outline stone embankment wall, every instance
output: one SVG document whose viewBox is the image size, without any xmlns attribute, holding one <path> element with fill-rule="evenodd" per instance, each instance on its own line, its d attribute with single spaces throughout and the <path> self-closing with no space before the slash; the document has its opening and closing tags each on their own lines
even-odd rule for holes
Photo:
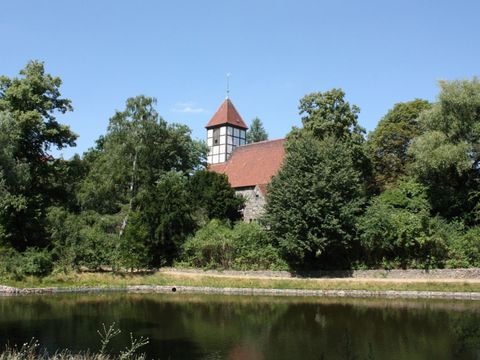
<svg viewBox="0 0 480 360">
<path fill-rule="evenodd" d="M 480 268 L 456 269 L 444 269 L 422 270 L 418 269 L 400 270 L 352 270 L 330 271 L 295 272 L 281 271 L 245 271 L 225 270 L 221 271 L 217 270 L 186 269 L 168 268 L 162 268 L 159 272 L 170 272 L 191 273 L 207 275 L 220 275 L 237 276 L 260 277 L 287 278 L 338 278 L 387 279 L 451 279 L 455 280 L 472 279 L 476 279 L 480 280 Z"/>
<path fill-rule="evenodd" d="M 181 286 L 161 286 L 143 285 L 141 286 L 128 286 L 125 288 L 91 288 L 87 287 L 79 288 L 16 288 L 0 286 L 0 296 L 11 295 L 49 294 L 70 293 L 80 293 L 103 292 L 108 291 L 113 292 L 117 291 L 135 293 L 175 293 L 198 294 L 250 295 L 251 296 L 285 296 L 308 297 L 339 297 L 362 298 L 390 298 L 419 299 L 447 299 L 470 300 L 480 300 L 480 292 L 446 292 L 424 291 L 380 291 L 358 290 L 311 290 L 289 289 L 270 289 L 248 288 L 225 288 L 203 287 Z"/>
</svg>

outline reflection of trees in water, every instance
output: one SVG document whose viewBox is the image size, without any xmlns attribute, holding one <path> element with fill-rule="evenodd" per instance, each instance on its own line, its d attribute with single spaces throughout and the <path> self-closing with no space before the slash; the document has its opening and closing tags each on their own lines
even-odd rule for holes
<svg viewBox="0 0 480 360">
<path fill-rule="evenodd" d="M 73 350 L 96 349 L 98 342 L 96 331 L 103 321 L 108 324 L 115 321 L 126 335 L 131 331 L 137 336 L 148 336 L 151 341 L 145 351 L 150 354 L 163 354 L 162 358 L 180 358 L 179 354 L 191 354 L 188 358 L 203 358 L 207 354 L 212 358 L 289 359 L 293 358 L 312 359 L 344 359 L 381 359 L 392 358 L 391 350 L 395 349 L 395 358 L 412 360 L 428 358 L 443 359 L 480 359 L 480 310 L 473 303 L 459 302 L 402 302 L 397 307 L 395 301 L 342 300 L 294 299 L 259 297 L 186 295 L 132 294 L 84 294 L 63 296 L 0 298 L 0 340 L 13 338 L 23 342 L 29 340 L 18 323 L 28 324 L 42 336 L 35 336 L 48 348 L 69 347 Z M 119 339 L 119 347 L 124 339 Z"/>
<path fill-rule="evenodd" d="M 219 346 L 220 338 L 226 355 L 230 359 L 241 359 L 244 354 L 250 359 L 258 359 L 263 358 L 262 354 L 265 343 L 269 339 L 272 326 L 288 307 L 288 303 L 248 302 L 244 303 L 235 301 L 214 301 L 193 304 L 185 307 L 181 313 L 181 320 L 184 326 L 203 347 L 213 349 Z"/>
<path fill-rule="evenodd" d="M 378 359 L 388 359 L 392 358 L 409 360 L 430 358 L 435 359 L 450 359 L 452 344 L 451 332 L 449 330 L 449 319 L 452 313 L 447 311 L 435 311 L 432 307 L 426 311 L 414 308 L 400 309 L 388 308 L 383 310 L 337 304 L 326 306 L 298 306 L 292 305 L 276 323 L 272 328 L 272 335 L 269 358 L 275 359 L 288 358 L 285 354 L 304 353 L 322 355 L 327 359 L 357 358 L 361 359 L 368 358 L 373 356 Z M 460 317 L 477 316 L 476 313 L 462 312 Z M 345 331 L 347 327 L 351 335 L 345 339 Z M 344 350 L 341 357 L 338 348 L 340 347 Z M 470 356 L 464 359 L 472 358 L 470 349 Z M 353 349 L 349 354 L 348 349 Z"/>
<path fill-rule="evenodd" d="M 480 314 L 474 314 L 464 315 L 462 314 L 456 314 L 452 316 L 451 325 L 455 338 L 455 342 L 452 351 L 452 359 L 480 359 Z M 472 357 L 474 353 L 477 356 Z"/>
</svg>

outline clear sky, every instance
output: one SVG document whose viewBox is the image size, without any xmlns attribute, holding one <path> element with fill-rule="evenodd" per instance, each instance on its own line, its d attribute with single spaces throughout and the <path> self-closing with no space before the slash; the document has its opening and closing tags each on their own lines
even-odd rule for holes
<svg viewBox="0 0 480 360">
<path fill-rule="evenodd" d="M 70 125 L 79 136 L 77 147 L 63 152 L 66 159 L 76 152 L 81 153 L 93 145 L 96 138 L 105 133 L 108 121 L 116 109 L 123 109 L 127 97 L 142 94 L 158 98 L 158 111 L 167 121 L 187 124 L 192 129 L 194 138 L 205 139 L 204 126 L 224 99 L 227 73 L 231 73 L 231 98 L 247 124 L 256 116 L 262 119 L 271 139 L 284 137 L 293 125 L 299 125 L 298 104 L 300 98 L 307 93 L 339 87 L 345 90 L 347 100 L 361 108 L 360 123 L 371 131 L 378 121 L 395 103 L 416 98 L 435 100 L 438 90 L 437 81 L 472 78 L 480 73 L 480 0 L 450 0 L 344 1 L 270 0 L 174 0 L 165 1 L 143 0 L 0 0 L 0 74 L 14 76 L 31 58 L 44 61 L 48 72 L 63 79 L 62 94 L 73 101 L 74 112 L 58 119 Z"/>
</svg>

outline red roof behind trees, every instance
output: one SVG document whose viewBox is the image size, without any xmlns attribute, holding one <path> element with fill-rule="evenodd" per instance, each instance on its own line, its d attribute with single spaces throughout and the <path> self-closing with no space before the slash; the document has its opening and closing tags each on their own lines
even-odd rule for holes
<svg viewBox="0 0 480 360">
<path fill-rule="evenodd" d="M 283 162 L 285 155 L 284 144 L 286 139 L 280 139 L 276 140 L 266 141 L 236 147 L 228 161 L 224 163 L 209 165 L 208 170 L 219 173 L 223 173 L 227 175 L 230 183 L 233 188 L 247 187 L 259 185 L 260 189 L 264 194 L 266 190 L 266 185 L 270 182 L 272 177 L 278 172 Z"/>
<path fill-rule="evenodd" d="M 211 119 L 205 127 L 208 128 L 222 125 L 229 124 L 238 128 L 247 129 L 248 128 L 231 101 L 227 97 L 224 101 Z"/>
</svg>

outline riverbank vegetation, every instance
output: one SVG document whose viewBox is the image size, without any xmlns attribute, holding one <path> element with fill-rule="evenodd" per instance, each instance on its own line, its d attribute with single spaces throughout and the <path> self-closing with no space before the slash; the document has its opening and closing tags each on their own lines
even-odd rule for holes
<svg viewBox="0 0 480 360">
<path fill-rule="evenodd" d="M 78 136 L 59 121 L 74 110 L 71 101 L 61 96 L 61 79 L 45 73 L 44 63 L 32 61 L 14 78 L 0 77 L 0 278 L 15 281 L 32 277 L 58 276 L 82 269 L 97 270 L 107 266 L 116 272 L 176 265 L 225 269 L 327 269 L 480 267 L 480 83 L 478 79 L 440 82 L 440 93 L 435 103 L 418 99 L 394 105 L 368 136 L 358 122 L 359 107 L 348 103 L 344 92 L 339 89 L 309 94 L 300 100 L 301 128 L 293 128 L 287 138 L 284 166 L 268 187 L 266 214 L 256 223 L 241 223 L 243 199 L 235 194 L 226 177 L 205 170 L 207 149 L 204 142 L 192 139 L 189 127 L 169 123 L 156 112 L 156 99 L 141 95 L 127 99 L 124 110 L 113 112 L 106 133 L 98 138 L 93 148 L 68 160 L 53 156 L 53 150 L 73 146 Z M 263 128 L 258 118 L 255 126 Z"/>
<path fill-rule="evenodd" d="M 54 274 L 43 277 L 28 276 L 20 280 L 6 279 L 4 283 L 13 287 L 24 288 L 38 288 L 53 287 L 62 289 L 69 288 L 73 290 L 81 288 L 124 288 L 137 285 L 156 286 L 182 286 L 224 288 L 288 289 L 307 290 L 356 290 L 379 291 L 435 291 L 458 292 L 480 292 L 480 282 L 470 280 L 400 279 L 353 279 L 347 278 L 343 279 L 305 278 L 273 278 L 256 276 L 197 274 L 188 272 L 184 273 L 180 272 L 173 273 L 166 272 L 138 273 L 83 273 L 73 272 L 66 274 Z"/>
</svg>

